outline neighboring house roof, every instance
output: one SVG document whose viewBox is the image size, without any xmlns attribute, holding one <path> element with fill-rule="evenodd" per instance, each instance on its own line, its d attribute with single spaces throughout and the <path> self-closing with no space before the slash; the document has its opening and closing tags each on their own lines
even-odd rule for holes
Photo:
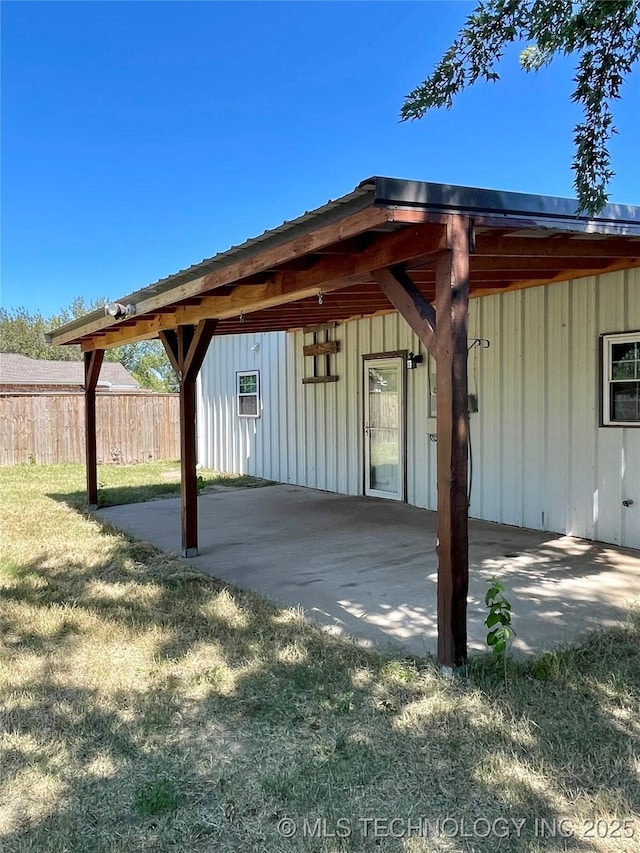
<svg viewBox="0 0 640 853">
<path fill-rule="evenodd" d="M 84 362 L 43 360 L 35 359 L 17 353 L 0 353 L 0 384 L 5 385 L 64 386 L 75 385 L 82 386 L 84 382 Z M 131 390 L 139 388 L 139 384 L 120 362 L 104 362 L 101 368 L 97 387 L 112 390 Z"/>
</svg>

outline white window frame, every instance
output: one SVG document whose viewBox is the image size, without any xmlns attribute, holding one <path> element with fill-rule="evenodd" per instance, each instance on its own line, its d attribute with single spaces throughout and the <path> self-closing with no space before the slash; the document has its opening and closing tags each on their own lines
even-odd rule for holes
<svg viewBox="0 0 640 853">
<path fill-rule="evenodd" d="M 640 382 L 640 376 L 617 380 L 612 378 L 612 348 L 614 344 L 635 343 L 640 347 L 640 330 L 620 333 L 609 333 L 601 336 L 601 392 L 600 396 L 601 408 L 601 425 L 611 427 L 631 427 L 640 428 L 640 420 L 626 421 L 616 420 L 611 417 L 611 386 L 618 382 Z"/>
<path fill-rule="evenodd" d="M 236 371 L 236 413 L 239 418 L 251 418 L 255 419 L 260 417 L 261 413 L 260 384 L 260 370 Z M 256 410 L 255 414 L 241 413 L 240 408 L 240 400 L 247 397 L 255 397 L 256 401 Z M 249 393 L 240 391 L 240 379 L 247 376 L 255 376 L 256 382 L 256 391 Z"/>
</svg>

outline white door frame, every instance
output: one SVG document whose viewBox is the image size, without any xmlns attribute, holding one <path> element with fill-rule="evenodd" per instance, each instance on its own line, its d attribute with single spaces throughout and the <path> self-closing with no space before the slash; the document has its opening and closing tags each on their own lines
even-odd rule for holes
<svg viewBox="0 0 640 853">
<path fill-rule="evenodd" d="M 365 495 L 400 501 L 406 501 L 406 472 L 407 388 L 406 363 L 408 351 L 395 351 L 386 353 L 379 353 L 363 355 L 363 401 L 362 420 L 364 463 L 364 477 L 363 490 Z M 391 492 L 373 488 L 371 484 L 371 466 L 370 462 L 371 428 L 369 421 L 369 368 L 375 365 L 382 367 L 398 366 L 398 392 L 399 398 L 398 413 L 399 417 L 398 432 L 398 492 Z"/>
</svg>

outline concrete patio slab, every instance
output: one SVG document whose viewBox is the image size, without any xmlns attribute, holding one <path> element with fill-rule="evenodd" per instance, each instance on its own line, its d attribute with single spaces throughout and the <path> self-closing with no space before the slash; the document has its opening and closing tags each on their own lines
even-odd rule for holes
<svg viewBox="0 0 640 853">
<path fill-rule="evenodd" d="M 187 563 L 230 584 L 259 592 L 282 606 L 302 606 L 308 616 L 332 632 L 348 635 L 365 644 L 398 648 L 410 655 L 425 656 L 436 651 L 436 514 L 407 505 L 373 498 L 344 496 L 290 485 L 203 493 L 199 499 L 200 554 Z M 515 648 L 525 654 L 540 651 L 574 639 L 595 626 L 610 626 L 625 621 L 631 607 L 640 603 L 640 552 L 566 536 L 470 520 L 469 646 L 474 649 L 485 649 L 484 598 L 489 578 L 496 574 L 504 581 L 514 611 Z M 166 499 L 99 510 L 95 516 L 166 551 L 180 553 L 180 500 Z"/>
</svg>

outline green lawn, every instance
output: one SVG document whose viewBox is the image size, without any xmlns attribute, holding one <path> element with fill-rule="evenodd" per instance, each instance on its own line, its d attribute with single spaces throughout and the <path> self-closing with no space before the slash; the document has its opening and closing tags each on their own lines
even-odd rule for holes
<svg viewBox="0 0 640 853">
<path fill-rule="evenodd" d="M 443 680 L 433 662 L 384 657 L 323 634 L 294 611 L 280 611 L 261 598 L 207 578 L 187 565 L 105 526 L 82 511 L 84 473 L 81 466 L 26 466 L 0 469 L 2 496 L 0 699 L 0 851 L 292 851 L 565 851 L 638 851 L 640 829 L 640 617 L 632 613 L 626 627 L 593 635 L 582 644 L 532 662 L 510 664 L 508 686 L 491 658 L 474 658 L 466 681 Z M 99 469 L 107 502 L 160 495 L 176 488 L 174 463 Z"/>
<path fill-rule="evenodd" d="M 104 507 L 145 501 L 180 495 L 180 464 L 176 460 L 132 465 L 98 465 L 99 506 Z M 78 476 L 79 466 L 70 464 L 50 466 L 29 466 L 34 482 L 49 483 L 48 496 L 64 501 L 80 510 L 86 505 L 86 487 L 83 472 Z M 237 487 L 252 488 L 270 485 L 270 481 L 246 475 L 229 475 L 202 468 L 198 474 L 198 488 L 205 492 L 213 487 Z M 26 466 L 18 466 L 16 470 L 26 470 Z"/>
</svg>

